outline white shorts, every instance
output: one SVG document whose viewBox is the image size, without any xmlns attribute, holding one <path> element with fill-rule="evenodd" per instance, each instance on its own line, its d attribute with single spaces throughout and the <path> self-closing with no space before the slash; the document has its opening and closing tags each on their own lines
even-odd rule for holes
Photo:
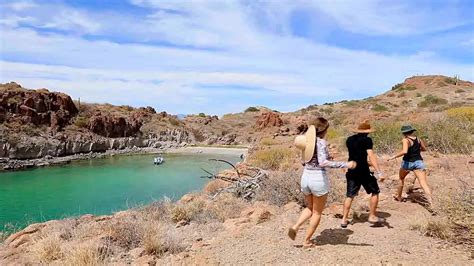
<svg viewBox="0 0 474 266">
<path fill-rule="evenodd" d="M 312 170 L 304 169 L 301 179 L 301 191 L 306 195 L 323 196 L 329 193 L 329 181 L 326 172 L 321 170 Z"/>
</svg>

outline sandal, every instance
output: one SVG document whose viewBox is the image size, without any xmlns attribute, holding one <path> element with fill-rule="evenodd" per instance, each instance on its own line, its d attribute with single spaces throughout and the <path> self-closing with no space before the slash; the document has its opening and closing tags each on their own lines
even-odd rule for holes
<svg viewBox="0 0 474 266">
<path fill-rule="evenodd" d="M 351 222 L 352 221 L 346 221 L 346 223 L 341 223 L 340 227 L 341 225 L 341 228 L 347 228 L 348 226 Z"/>
<path fill-rule="evenodd" d="M 293 240 L 294 241 L 296 237 L 296 230 L 295 230 L 292 228 L 291 227 L 288 231 L 288 234 L 289 238 Z"/>
<path fill-rule="evenodd" d="M 380 224 L 385 222 L 385 219 L 383 218 L 377 217 L 377 220 L 376 221 L 372 221 L 368 220 L 369 223 L 374 225 L 376 224 Z"/>
</svg>

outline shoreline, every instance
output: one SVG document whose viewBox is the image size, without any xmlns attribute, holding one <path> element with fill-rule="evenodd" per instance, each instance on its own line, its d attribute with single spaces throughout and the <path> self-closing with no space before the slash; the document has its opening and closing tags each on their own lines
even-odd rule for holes
<svg viewBox="0 0 474 266">
<path fill-rule="evenodd" d="M 74 161 L 95 159 L 99 159 L 111 156 L 127 156 L 145 154 L 217 154 L 234 155 L 238 156 L 242 155 L 246 156 L 248 152 L 248 148 L 236 147 L 228 147 L 218 146 L 214 147 L 210 146 L 184 146 L 180 147 L 176 146 L 177 147 L 164 148 L 153 148 L 149 147 L 139 148 L 134 148 L 119 150 L 109 150 L 102 152 L 81 153 L 60 157 L 56 157 L 48 156 L 41 158 L 20 160 L 18 159 L 0 158 L 0 172 L 16 171 L 21 170 L 32 169 L 40 167 L 57 166 L 68 164 Z"/>
</svg>

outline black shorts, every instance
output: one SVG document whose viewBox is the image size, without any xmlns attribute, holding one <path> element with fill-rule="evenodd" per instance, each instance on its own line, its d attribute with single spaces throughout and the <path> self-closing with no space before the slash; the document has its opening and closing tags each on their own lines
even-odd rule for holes
<svg viewBox="0 0 474 266">
<path fill-rule="evenodd" d="M 365 171 L 361 172 L 357 171 L 349 171 L 346 173 L 347 187 L 347 191 L 346 196 L 352 198 L 358 195 L 359 191 L 362 185 L 368 194 L 379 194 L 380 190 L 376 179 L 370 171 Z"/>
</svg>

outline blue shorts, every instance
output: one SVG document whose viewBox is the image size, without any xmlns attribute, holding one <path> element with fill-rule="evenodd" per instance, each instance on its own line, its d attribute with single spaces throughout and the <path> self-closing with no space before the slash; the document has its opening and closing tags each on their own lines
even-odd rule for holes
<svg viewBox="0 0 474 266">
<path fill-rule="evenodd" d="M 401 168 L 408 171 L 419 170 L 424 170 L 425 168 L 425 166 L 423 160 L 416 160 L 418 161 L 410 162 L 406 161 L 402 161 L 401 166 Z"/>
</svg>

